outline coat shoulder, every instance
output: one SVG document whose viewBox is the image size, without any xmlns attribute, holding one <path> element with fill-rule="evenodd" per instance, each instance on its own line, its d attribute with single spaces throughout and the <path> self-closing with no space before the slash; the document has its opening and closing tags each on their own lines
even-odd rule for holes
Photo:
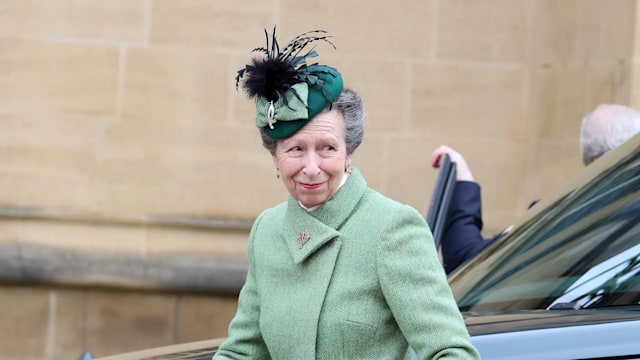
<svg viewBox="0 0 640 360">
<path fill-rule="evenodd" d="M 372 189 L 368 189 L 367 193 L 362 204 L 368 211 L 384 213 L 386 215 L 382 218 L 387 218 L 389 219 L 398 217 L 403 218 L 412 218 L 425 220 L 423 216 L 417 209 L 410 205 L 400 202 Z"/>
</svg>

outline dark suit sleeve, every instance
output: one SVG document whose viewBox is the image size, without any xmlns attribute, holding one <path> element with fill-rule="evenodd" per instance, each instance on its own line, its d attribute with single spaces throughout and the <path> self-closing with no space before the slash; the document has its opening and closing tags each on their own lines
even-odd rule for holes
<svg viewBox="0 0 640 360">
<path fill-rule="evenodd" d="M 483 225 L 481 211 L 481 193 L 479 184 L 467 181 L 457 181 L 450 204 L 442 244 L 442 253 L 445 270 L 448 275 L 459 266 L 476 255 L 485 247 L 490 243 L 490 239 L 484 239 L 481 232 Z"/>
</svg>

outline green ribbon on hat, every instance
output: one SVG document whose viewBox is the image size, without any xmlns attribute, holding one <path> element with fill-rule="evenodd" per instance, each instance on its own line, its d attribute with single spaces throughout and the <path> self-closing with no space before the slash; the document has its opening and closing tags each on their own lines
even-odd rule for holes
<svg viewBox="0 0 640 360">
<path fill-rule="evenodd" d="M 307 101 L 308 97 L 308 84 L 301 82 L 292 86 L 292 89 L 286 92 L 286 99 L 280 99 L 273 103 L 265 97 L 259 96 L 256 103 L 256 109 L 257 113 L 256 124 L 259 127 L 269 126 L 272 130 L 277 121 L 291 121 L 305 119 L 309 118 Z M 299 98 L 294 94 L 294 90 L 298 94 Z"/>
<path fill-rule="evenodd" d="M 308 72 L 316 77 L 315 84 L 310 84 L 305 81 L 292 85 L 303 100 L 302 102 L 289 90 L 286 94 L 288 106 L 282 101 L 274 102 L 271 109 L 271 102 L 262 97 L 257 98 L 257 117 L 256 122 L 258 126 L 263 128 L 268 136 L 274 139 L 282 139 L 291 136 L 303 127 L 317 115 L 338 98 L 343 90 L 343 79 L 338 71 L 330 67 L 321 65 Z M 273 114 L 274 121 L 269 127 L 269 117 L 270 107 Z"/>
</svg>

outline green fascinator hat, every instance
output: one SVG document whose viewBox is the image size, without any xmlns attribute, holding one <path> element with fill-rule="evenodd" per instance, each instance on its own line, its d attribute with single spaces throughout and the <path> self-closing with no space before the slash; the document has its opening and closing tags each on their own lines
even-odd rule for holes
<svg viewBox="0 0 640 360">
<path fill-rule="evenodd" d="M 324 30 L 316 30 L 304 33 L 296 37 L 281 50 L 277 41 L 274 28 L 270 42 L 268 33 L 265 28 L 266 46 L 251 50 L 264 54 L 262 58 L 253 58 L 250 64 L 239 70 L 235 79 L 237 89 L 242 79 L 242 86 L 248 96 L 256 100 L 256 125 L 264 129 L 267 135 L 275 139 L 287 138 L 303 127 L 315 116 L 337 99 L 343 89 L 342 77 L 336 69 L 327 65 L 307 64 L 307 59 L 317 57 L 318 53 L 313 49 L 303 52 L 307 45 L 317 41 L 323 41 L 335 47 Z"/>
</svg>

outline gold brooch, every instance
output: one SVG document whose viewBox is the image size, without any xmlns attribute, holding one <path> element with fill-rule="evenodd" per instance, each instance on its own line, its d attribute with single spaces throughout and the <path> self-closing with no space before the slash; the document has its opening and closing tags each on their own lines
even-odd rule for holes
<svg viewBox="0 0 640 360">
<path fill-rule="evenodd" d="M 304 244 L 308 241 L 310 237 L 309 232 L 305 229 L 303 229 L 298 235 L 297 239 L 299 244 L 299 247 L 302 248 Z"/>
</svg>

